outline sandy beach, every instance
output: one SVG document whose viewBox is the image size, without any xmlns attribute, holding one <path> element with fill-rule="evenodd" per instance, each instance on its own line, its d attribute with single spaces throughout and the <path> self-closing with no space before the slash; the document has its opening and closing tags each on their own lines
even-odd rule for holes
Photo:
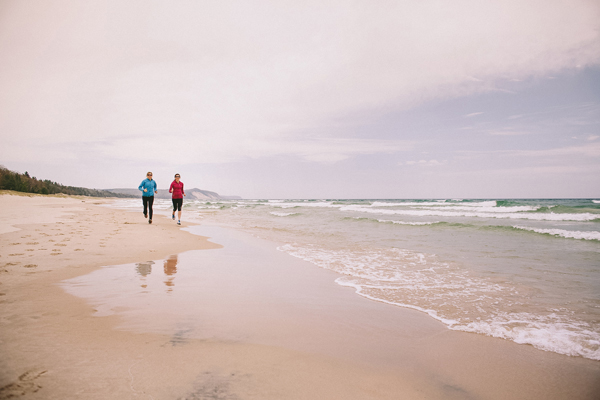
<svg viewBox="0 0 600 400">
<path fill-rule="evenodd" d="M 356 295 L 351 288 L 334 285 L 335 274 L 277 251 L 272 243 L 220 227 L 183 225 L 184 231 L 167 217 L 156 215 L 151 226 L 141 213 L 108 208 L 111 200 L 73 197 L 26 196 L 4 193 L 0 199 L 0 399 L 504 399 L 597 399 L 600 394 L 600 362 L 578 357 L 569 357 L 482 335 L 452 331 L 423 313 L 369 300 Z M 186 289 L 194 301 L 176 303 L 180 312 L 160 306 L 167 299 L 174 299 Z M 98 289 L 113 299 L 106 314 L 91 300 Z M 153 273 L 140 278 L 139 264 L 151 261 L 158 264 Z M 135 285 L 135 291 L 124 283 L 112 280 L 115 272 L 125 272 Z M 178 255 L 177 276 L 167 272 L 173 257 Z"/>
</svg>

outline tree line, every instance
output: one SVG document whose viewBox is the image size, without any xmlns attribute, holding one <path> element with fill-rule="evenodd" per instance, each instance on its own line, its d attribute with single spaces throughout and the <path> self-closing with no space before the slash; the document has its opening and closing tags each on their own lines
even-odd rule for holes
<svg viewBox="0 0 600 400">
<path fill-rule="evenodd" d="M 56 194 L 79 195 L 95 197 L 113 197 L 130 198 L 135 196 L 124 194 L 111 192 L 104 190 L 91 189 L 80 187 L 67 186 L 48 180 L 42 180 L 35 177 L 31 177 L 27 171 L 23 174 L 9 170 L 7 168 L 0 166 L 0 190 L 10 190 L 27 193 L 48 194 Z"/>
</svg>

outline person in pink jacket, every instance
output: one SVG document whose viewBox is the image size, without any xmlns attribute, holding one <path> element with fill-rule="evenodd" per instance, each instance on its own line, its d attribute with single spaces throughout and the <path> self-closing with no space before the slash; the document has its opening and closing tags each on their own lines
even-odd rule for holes
<svg viewBox="0 0 600 400">
<path fill-rule="evenodd" d="M 183 202 L 183 196 L 186 196 L 184 190 L 184 186 L 183 182 L 180 182 L 180 174 L 175 174 L 175 179 L 170 186 L 169 193 L 172 193 L 173 210 L 172 219 L 175 220 L 175 211 L 178 211 L 178 220 L 177 224 L 181 226 L 181 213 Z"/>
</svg>

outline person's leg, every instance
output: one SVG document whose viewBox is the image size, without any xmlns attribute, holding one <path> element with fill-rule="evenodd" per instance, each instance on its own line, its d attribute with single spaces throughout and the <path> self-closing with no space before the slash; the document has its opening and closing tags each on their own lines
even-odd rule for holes
<svg viewBox="0 0 600 400">
<path fill-rule="evenodd" d="M 150 196 L 148 197 L 149 215 L 149 219 L 152 220 L 153 214 L 153 206 L 154 196 Z"/>
<path fill-rule="evenodd" d="M 175 211 L 177 211 L 177 199 L 172 199 L 173 207 L 172 219 L 174 220 L 175 218 Z"/>
<path fill-rule="evenodd" d="M 143 204 L 143 213 L 146 218 L 147 216 L 147 206 L 148 204 L 147 197 L 142 196 Z"/>
<path fill-rule="evenodd" d="M 177 199 L 178 218 L 178 225 L 180 225 L 181 215 L 182 206 L 183 202 L 183 199 Z"/>
</svg>

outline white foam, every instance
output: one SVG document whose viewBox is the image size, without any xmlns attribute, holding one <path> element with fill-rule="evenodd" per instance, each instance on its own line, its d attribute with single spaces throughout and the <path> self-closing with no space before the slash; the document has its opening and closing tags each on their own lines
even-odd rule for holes
<svg viewBox="0 0 600 400">
<path fill-rule="evenodd" d="M 298 213 L 286 213 L 274 212 L 270 212 L 270 214 L 281 217 L 284 217 L 294 215 L 298 215 Z"/>
<path fill-rule="evenodd" d="M 292 202 L 290 203 L 269 203 L 270 206 L 281 208 L 285 208 L 306 207 L 314 207 L 335 208 L 339 208 L 344 205 L 334 204 L 330 202 Z"/>
<path fill-rule="evenodd" d="M 592 200 L 593 203 L 600 204 L 600 200 Z"/>
<path fill-rule="evenodd" d="M 555 314 L 544 316 L 539 316 L 528 313 L 500 313 L 491 321 L 479 321 L 466 324 L 452 324 L 450 329 L 484 334 L 495 337 L 511 340 L 520 344 L 529 344 L 539 349 L 572 356 L 581 356 L 595 360 L 600 360 L 600 334 L 596 332 L 586 322 L 567 321 L 562 317 Z"/>
<path fill-rule="evenodd" d="M 348 211 L 370 213 L 376 214 L 395 215 L 428 216 L 459 217 L 497 218 L 502 219 L 520 219 L 537 220 L 560 221 L 590 221 L 596 219 L 600 219 L 600 214 L 582 213 L 578 214 L 560 213 L 508 213 L 486 212 L 467 212 L 436 210 L 435 209 L 429 210 L 424 209 L 412 210 L 399 210 L 377 209 L 362 206 L 352 205 L 340 207 L 340 211 Z"/>
<path fill-rule="evenodd" d="M 316 246 L 302 246 L 287 244 L 277 248 L 298 258 L 308 261 L 320 267 L 336 271 L 344 276 L 335 280 L 337 284 L 354 288 L 359 295 L 377 301 L 422 311 L 447 325 L 449 329 L 478 333 L 511 340 L 517 343 L 530 344 L 539 349 L 574 356 L 581 356 L 600 361 L 600 331 L 586 322 L 579 320 L 568 311 L 552 310 L 531 303 L 531 298 L 526 294 L 521 295 L 511 283 L 502 283 L 472 274 L 458 266 L 439 262 L 434 256 L 395 248 L 367 249 L 356 248 L 341 250 L 323 249 Z M 536 313 L 528 312 L 535 307 Z M 507 305 L 512 311 L 506 311 Z"/>
<path fill-rule="evenodd" d="M 531 211 L 536 211 L 541 207 L 525 206 L 502 207 L 490 206 L 481 206 L 477 207 L 471 206 L 462 206 L 464 205 L 457 206 L 453 205 L 449 205 L 442 208 L 426 206 L 424 207 L 420 207 L 421 209 L 436 210 L 440 210 L 447 211 L 445 210 L 464 211 L 476 212 L 493 213 L 511 213 Z"/>
<path fill-rule="evenodd" d="M 219 205 L 205 205 L 201 206 L 199 206 L 196 208 L 200 210 L 205 209 L 219 209 L 222 207 Z"/>
<path fill-rule="evenodd" d="M 449 203 L 444 200 L 435 200 L 437 201 L 411 202 L 402 202 L 398 203 L 386 202 L 373 202 L 370 207 L 387 207 L 410 206 L 415 206 L 420 207 L 429 206 L 442 207 L 445 209 L 454 206 L 468 207 L 469 210 L 473 207 L 496 207 L 497 203 L 496 201 L 471 202 L 459 203 Z"/>
<path fill-rule="evenodd" d="M 571 231 L 559 229 L 545 229 L 537 228 L 522 226 L 515 225 L 513 228 L 530 231 L 543 234 L 547 234 L 567 238 L 587 240 L 600 240 L 600 232 L 596 231 Z"/>
<path fill-rule="evenodd" d="M 393 220 L 382 220 L 378 219 L 377 221 L 379 222 L 386 223 L 390 223 L 405 225 L 411 225 L 415 226 L 430 225 L 440 223 L 440 221 L 426 222 L 412 222 Z"/>
</svg>

